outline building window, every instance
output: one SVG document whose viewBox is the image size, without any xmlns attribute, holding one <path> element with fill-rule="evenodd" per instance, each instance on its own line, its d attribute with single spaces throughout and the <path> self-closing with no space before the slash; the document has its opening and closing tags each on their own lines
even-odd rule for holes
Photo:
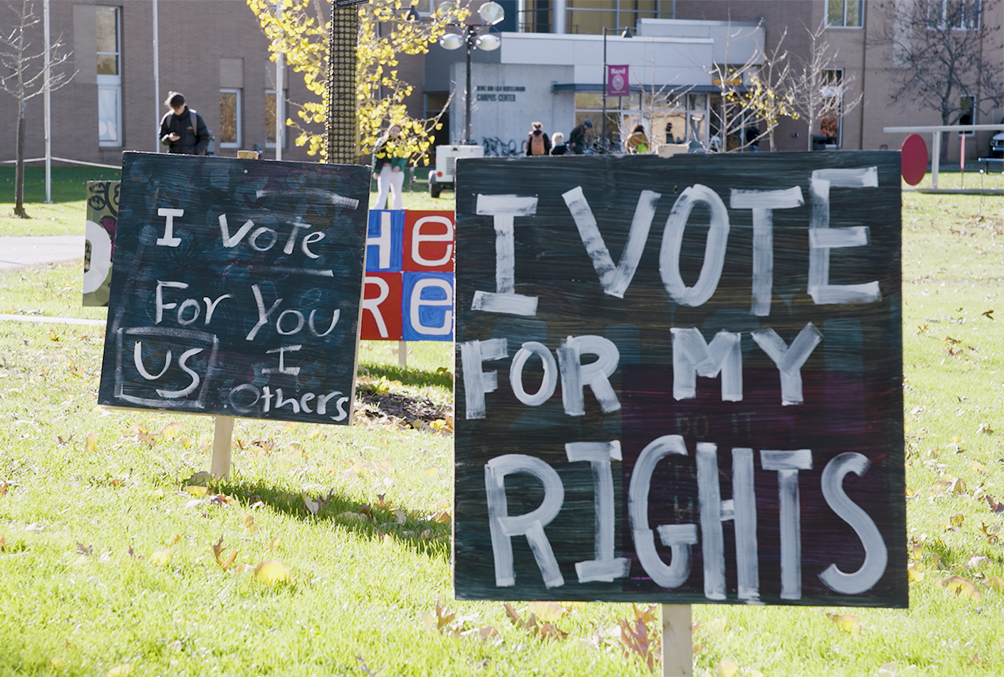
<svg viewBox="0 0 1004 677">
<path fill-rule="evenodd" d="M 121 112 L 122 93 L 120 40 L 120 11 L 119 7 L 96 6 L 97 81 L 98 101 L 98 130 L 99 146 L 122 147 Z"/>
<path fill-rule="evenodd" d="M 842 81 L 843 73 L 842 69 L 823 71 L 823 84 L 821 88 L 822 103 L 818 135 L 825 138 L 823 144 L 833 145 L 839 148 L 842 143 L 842 110 L 843 88 Z"/>
<path fill-rule="evenodd" d="M 219 136 L 221 148 L 239 148 L 241 140 L 241 89 L 220 89 L 220 129 Z"/>
<path fill-rule="evenodd" d="M 276 101 L 275 90 L 266 90 L 265 95 L 265 116 L 266 138 L 266 147 L 273 148 L 276 146 Z M 284 122 L 286 113 L 285 99 L 288 94 L 284 94 L 280 99 L 279 104 L 279 119 Z M 283 125 L 281 148 L 288 148 L 287 134 L 285 132 L 285 123 Z"/>
<path fill-rule="evenodd" d="M 827 0 L 827 25 L 830 27 L 839 27 L 858 28 L 862 26 L 863 22 L 863 4 L 862 0 Z"/>
<path fill-rule="evenodd" d="M 969 95 L 960 97 L 959 106 L 959 110 L 958 125 L 971 125 L 975 124 L 975 98 Z M 967 131 L 965 136 L 973 136 L 973 131 Z"/>
<path fill-rule="evenodd" d="M 929 25 L 932 29 L 979 30 L 980 20 L 981 0 L 928 0 L 927 11 L 927 17 Z"/>
</svg>

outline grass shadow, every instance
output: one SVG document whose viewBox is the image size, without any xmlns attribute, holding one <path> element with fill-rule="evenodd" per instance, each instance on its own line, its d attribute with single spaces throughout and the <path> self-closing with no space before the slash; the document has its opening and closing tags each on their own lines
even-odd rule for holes
<svg viewBox="0 0 1004 677">
<path fill-rule="evenodd" d="M 443 367 L 435 371 L 419 370 L 396 365 L 359 362 L 359 376 L 367 376 L 371 378 L 378 378 L 383 377 L 390 381 L 398 381 L 407 386 L 425 387 L 435 386 L 453 390 L 453 374 L 447 368 Z"/>
<path fill-rule="evenodd" d="M 308 506 L 304 496 L 262 481 L 243 481 L 231 479 L 222 480 L 214 489 L 248 507 L 261 503 L 265 508 L 306 521 L 326 522 L 339 525 L 356 534 L 379 538 L 390 537 L 427 556 L 450 557 L 451 521 L 400 505 L 364 503 L 348 498 L 332 489 L 326 494 L 307 497 L 317 509 L 315 514 Z"/>
</svg>

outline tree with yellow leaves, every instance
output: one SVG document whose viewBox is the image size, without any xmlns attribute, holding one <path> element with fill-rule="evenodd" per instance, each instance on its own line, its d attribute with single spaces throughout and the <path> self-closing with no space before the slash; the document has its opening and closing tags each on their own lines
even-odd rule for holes
<svg viewBox="0 0 1004 677">
<path fill-rule="evenodd" d="M 447 25 L 461 21 L 469 15 L 467 8 L 453 8 L 448 11 L 438 10 L 427 18 L 409 19 L 401 0 L 373 0 L 357 7 L 359 18 L 356 77 L 359 155 L 371 153 L 382 132 L 396 123 L 403 131 L 392 151 L 398 156 L 423 157 L 432 142 L 431 132 L 438 127 L 439 116 L 429 119 L 409 116 L 405 100 L 412 94 L 413 86 L 399 78 L 399 56 L 425 54 L 444 32 Z M 295 141 L 298 146 L 307 146 L 309 155 L 325 155 L 324 134 L 310 125 L 324 125 L 328 94 L 326 85 L 328 24 L 330 20 L 330 3 L 326 0 L 281 0 L 281 12 L 276 12 L 276 0 L 245 0 L 270 40 L 271 60 L 282 52 L 293 71 L 302 75 L 306 88 L 318 98 L 312 101 L 294 102 L 299 120 L 287 119 L 286 124 L 300 131 Z"/>
</svg>

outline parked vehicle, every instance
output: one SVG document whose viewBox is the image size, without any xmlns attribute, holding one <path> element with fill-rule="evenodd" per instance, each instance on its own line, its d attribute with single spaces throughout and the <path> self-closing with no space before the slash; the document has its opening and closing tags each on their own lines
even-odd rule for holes
<svg viewBox="0 0 1004 677">
<path fill-rule="evenodd" d="M 996 158 L 1004 158 L 1004 131 L 993 136 L 990 141 L 989 156 L 987 157 Z"/>
<path fill-rule="evenodd" d="M 441 145 L 436 147 L 436 163 L 435 170 L 430 172 L 428 181 L 430 196 L 437 199 L 444 188 L 454 189 L 455 177 L 455 166 L 457 158 L 478 157 L 484 157 L 484 147 L 480 145 Z"/>
</svg>

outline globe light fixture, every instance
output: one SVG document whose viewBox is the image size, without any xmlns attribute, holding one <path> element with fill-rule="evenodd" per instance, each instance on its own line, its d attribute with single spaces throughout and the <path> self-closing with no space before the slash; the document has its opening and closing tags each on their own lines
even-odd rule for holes
<svg viewBox="0 0 1004 677">
<path fill-rule="evenodd" d="M 489 51 L 497 50 L 501 45 L 500 35 L 484 32 L 504 19 L 505 13 L 503 7 L 494 1 L 490 1 L 479 7 L 478 14 L 483 23 L 480 25 L 451 22 L 447 25 L 460 29 L 461 33 L 446 33 L 439 40 L 440 46 L 450 51 L 466 47 L 465 127 L 464 145 L 471 145 L 471 54 L 474 49 Z M 444 2 L 435 10 L 444 16 L 452 12 L 456 8 L 452 3 Z"/>
</svg>

